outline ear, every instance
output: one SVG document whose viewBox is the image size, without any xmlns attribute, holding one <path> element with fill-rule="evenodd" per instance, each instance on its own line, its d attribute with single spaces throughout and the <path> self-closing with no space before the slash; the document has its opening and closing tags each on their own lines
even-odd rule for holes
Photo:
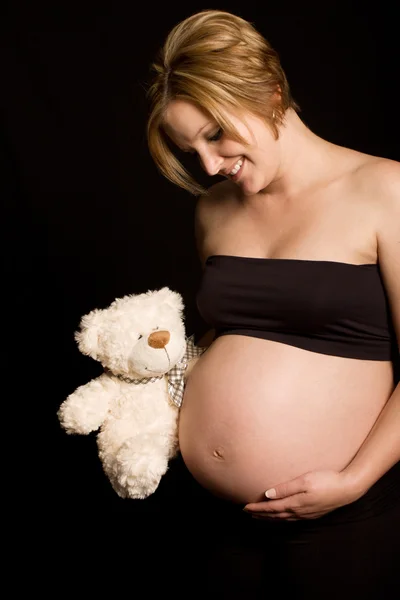
<svg viewBox="0 0 400 600">
<path fill-rule="evenodd" d="M 80 323 L 80 329 L 76 332 L 74 336 L 80 351 L 84 354 L 96 360 L 98 357 L 98 345 L 99 335 L 101 332 L 104 321 L 104 310 L 96 309 L 83 316 Z"/>
<path fill-rule="evenodd" d="M 182 295 L 177 292 L 173 291 L 167 287 L 163 287 L 159 292 L 164 302 L 168 304 L 174 309 L 182 313 L 184 306 Z"/>
</svg>

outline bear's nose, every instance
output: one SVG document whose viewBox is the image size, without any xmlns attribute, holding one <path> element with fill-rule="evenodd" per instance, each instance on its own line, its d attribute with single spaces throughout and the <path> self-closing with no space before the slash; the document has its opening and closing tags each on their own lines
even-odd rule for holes
<svg viewBox="0 0 400 600">
<path fill-rule="evenodd" d="M 148 338 L 148 343 L 150 347 L 155 348 L 163 348 L 166 346 L 170 339 L 170 333 L 167 331 L 158 331 L 151 333 L 149 337 Z"/>
</svg>

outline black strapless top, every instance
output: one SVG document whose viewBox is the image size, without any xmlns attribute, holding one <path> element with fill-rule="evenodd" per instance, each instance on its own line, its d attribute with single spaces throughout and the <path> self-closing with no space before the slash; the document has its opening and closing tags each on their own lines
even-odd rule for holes
<svg viewBox="0 0 400 600">
<path fill-rule="evenodd" d="M 381 277 L 379 265 L 373 264 L 358 265 L 331 261 L 253 258 L 224 255 L 212 255 L 207 260 L 197 296 L 198 310 L 205 322 L 216 331 L 216 335 L 239 334 L 276 341 L 319 353 L 351 358 L 384 361 L 391 360 L 398 361 L 399 353 L 387 298 Z"/>
</svg>

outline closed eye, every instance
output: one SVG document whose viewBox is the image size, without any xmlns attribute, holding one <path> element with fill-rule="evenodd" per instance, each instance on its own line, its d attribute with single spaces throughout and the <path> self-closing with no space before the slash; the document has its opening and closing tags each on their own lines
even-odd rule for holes
<svg viewBox="0 0 400 600">
<path fill-rule="evenodd" d="M 218 128 L 216 132 L 211 136 L 207 138 L 207 141 L 210 142 L 216 142 L 220 140 L 223 134 L 223 130 L 220 128 Z M 190 151 L 184 151 L 192 155 L 197 155 L 197 151 L 193 150 L 188 150 Z"/>
<path fill-rule="evenodd" d="M 223 132 L 221 128 L 218 128 L 218 130 L 212 136 L 208 138 L 208 141 L 213 142 L 218 141 L 222 136 Z"/>
</svg>

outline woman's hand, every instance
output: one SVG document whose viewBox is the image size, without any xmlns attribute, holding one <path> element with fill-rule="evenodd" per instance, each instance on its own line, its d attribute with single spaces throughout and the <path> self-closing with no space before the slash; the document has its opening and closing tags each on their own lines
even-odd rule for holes
<svg viewBox="0 0 400 600">
<path fill-rule="evenodd" d="M 357 491 L 354 480 L 345 473 L 332 470 L 309 472 L 290 481 L 276 486 L 264 493 L 269 500 L 255 503 L 247 504 L 244 509 L 255 518 L 282 520 L 316 519 L 340 507 L 350 503 L 361 497 L 364 492 Z"/>
</svg>

